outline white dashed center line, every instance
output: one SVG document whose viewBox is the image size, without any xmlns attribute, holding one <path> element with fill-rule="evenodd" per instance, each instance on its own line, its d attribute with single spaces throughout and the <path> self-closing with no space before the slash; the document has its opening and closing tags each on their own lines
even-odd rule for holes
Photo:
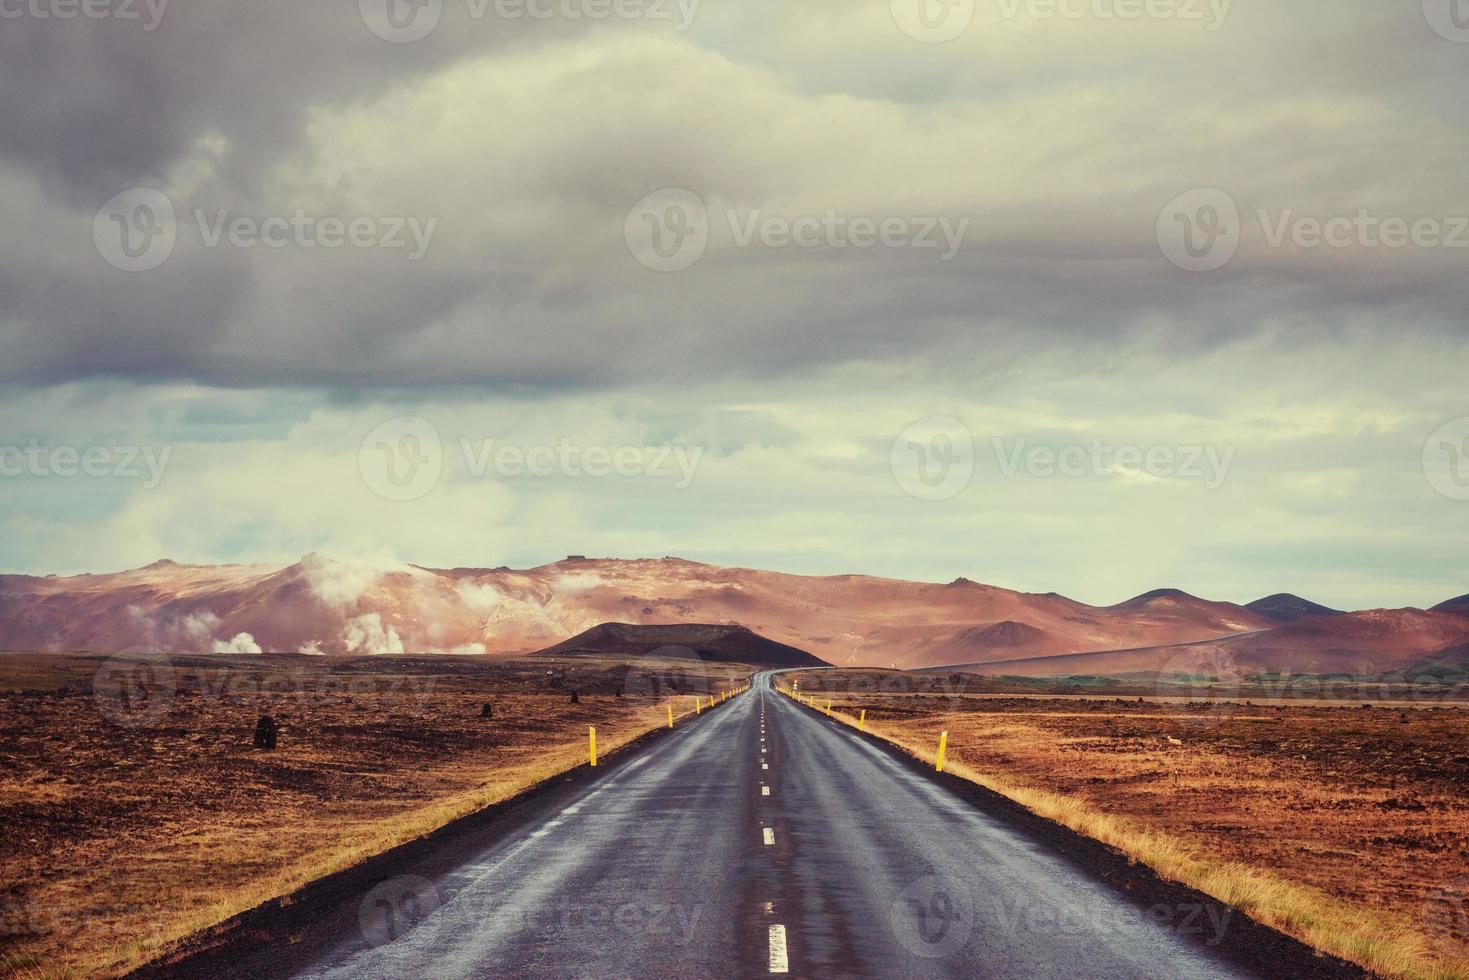
<svg viewBox="0 0 1469 980">
<path fill-rule="evenodd" d="M 773 829 L 768 827 L 763 829 L 763 836 L 765 846 L 772 846 L 775 842 L 775 837 Z"/>
<path fill-rule="evenodd" d="M 768 763 L 762 763 L 762 769 L 768 771 L 769 767 Z"/>
<path fill-rule="evenodd" d="M 781 925 L 770 925 L 769 930 L 769 972 L 773 974 L 784 974 L 789 972 L 789 963 L 785 927 Z"/>
<path fill-rule="evenodd" d="M 770 796 L 771 794 L 769 786 L 762 786 L 762 796 Z"/>
</svg>

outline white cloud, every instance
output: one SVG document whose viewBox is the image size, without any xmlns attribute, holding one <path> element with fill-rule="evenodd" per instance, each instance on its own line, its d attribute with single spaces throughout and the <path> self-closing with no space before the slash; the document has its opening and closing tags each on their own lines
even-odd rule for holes
<svg viewBox="0 0 1469 980">
<path fill-rule="evenodd" d="M 396 629 L 390 625 L 384 626 L 380 613 L 370 613 L 349 620 L 344 627 L 341 639 L 348 653 L 374 655 L 401 654 L 405 652 L 403 643 Z"/>
<path fill-rule="evenodd" d="M 219 654 L 259 654 L 263 652 L 260 646 L 249 633 L 241 632 L 228 642 L 215 641 L 213 645 L 213 652 Z"/>
<path fill-rule="evenodd" d="M 575 595 L 606 584 L 605 579 L 595 573 L 573 572 L 558 576 L 553 582 L 553 588 L 561 595 Z"/>
<path fill-rule="evenodd" d="M 505 599 L 492 585 L 463 581 L 456 586 L 457 592 L 468 607 L 476 612 L 485 613 L 493 612 Z"/>
</svg>

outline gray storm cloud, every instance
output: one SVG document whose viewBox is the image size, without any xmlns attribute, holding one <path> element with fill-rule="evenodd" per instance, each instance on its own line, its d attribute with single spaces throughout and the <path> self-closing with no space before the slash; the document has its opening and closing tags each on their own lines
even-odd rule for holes
<svg viewBox="0 0 1469 980">
<path fill-rule="evenodd" d="M 1465 210 L 1463 85 L 1468 47 L 1436 35 L 1418 10 L 1354 3 L 1266 10 L 1235 3 L 1216 32 L 1181 23 L 1010 19 L 992 10 L 948 44 L 921 44 L 899 31 L 887 4 L 695 8 L 688 31 L 659 20 L 508 19 L 451 1 L 428 37 L 399 45 L 373 35 L 355 4 L 199 2 L 166 6 L 157 21 L 10 18 L 0 36 L 0 199 L 13 219 L 0 268 L 0 380 L 48 383 L 95 376 L 308 386 L 492 384 L 551 389 L 812 369 L 854 361 L 916 360 L 939 370 L 980 360 L 1005 364 L 1056 341 L 1097 349 L 1155 341 L 1161 328 L 1182 357 L 1263 330 L 1315 335 L 1390 320 L 1398 331 L 1461 332 L 1463 250 L 1272 247 L 1264 234 L 1284 212 L 1319 221 L 1360 211 L 1411 221 Z M 952 262 L 913 249 L 743 244 L 719 230 L 726 210 L 792 223 L 833 211 L 862 220 L 969 222 Z M 1244 228 L 1234 261 L 1207 276 L 1182 272 L 1161 255 L 1154 228 L 1169 199 L 1193 187 L 1221 187 L 1237 202 Z M 655 273 L 634 261 L 623 231 L 636 202 L 665 186 L 691 189 L 709 209 L 709 248 L 689 268 Z M 91 230 L 103 203 L 133 186 L 163 190 L 177 215 L 177 240 L 162 266 L 122 273 L 99 254 Z M 357 243 L 324 248 L 320 231 L 282 245 L 209 242 L 223 215 L 269 232 L 298 213 Z M 389 245 L 396 229 L 438 222 L 418 261 Z"/>
</svg>

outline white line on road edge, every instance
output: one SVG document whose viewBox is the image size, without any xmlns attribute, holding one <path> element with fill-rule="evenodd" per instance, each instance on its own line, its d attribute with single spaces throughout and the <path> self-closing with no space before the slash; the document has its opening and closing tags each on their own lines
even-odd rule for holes
<svg viewBox="0 0 1469 980">
<path fill-rule="evenodd" d="M 789 972 L 789 963 L 785 929 L 784 925 L 770 925 L 769 930 L 769 972 L 773 974 L 784 974 Z"/>
<path fill-rule="evenodd" d="M 775 844 L 775 836 L 772 828 L 764 828 L 763 833 L 764 844 L 768 846 Z"/>
</svg>

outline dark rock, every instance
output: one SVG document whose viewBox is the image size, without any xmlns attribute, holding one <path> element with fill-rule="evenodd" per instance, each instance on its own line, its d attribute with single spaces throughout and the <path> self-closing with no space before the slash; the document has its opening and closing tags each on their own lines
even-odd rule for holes
<svg viewBox="0 0 1469 980">
<path fill-rule="evenodd" d="M 263 716 L 258 720 L 254 735 L 254 748 L 270 751 L 276 750 L 278 735 L 278 727 L 276 721 L 270 716 Z"/>
</svg>

